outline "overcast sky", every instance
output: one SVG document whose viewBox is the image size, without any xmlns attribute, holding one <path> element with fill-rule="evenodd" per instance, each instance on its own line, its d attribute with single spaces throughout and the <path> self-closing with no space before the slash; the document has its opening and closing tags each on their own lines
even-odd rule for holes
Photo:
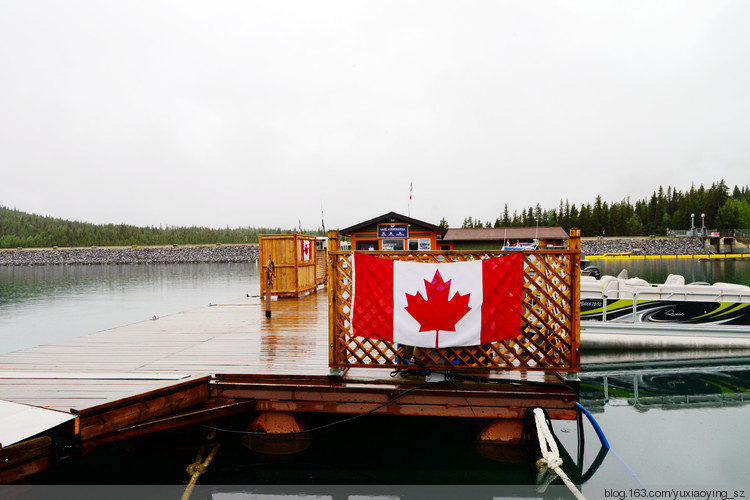
<svg viewBox="0 0 750 500">
<path fill-rule="evenodd" d="M 443 218 L 456 227 L 468 216 L 494 222 L 507 202 L 512 212 L 537 205 L 555 209 L 562 198 L 576 204 L 593 203 L 597 193 L 607 202 L 644 199 L 661 185 L 682 190 L 724 179 L 730 187 L 750 185 L 750 1 L 605 1 L 283 1 L 74 1 L 0 0 L 0 204 L 24 211 L 89 222 L 145 225 L 260 226 L 318 228 L 323 208 L 326 228 L 342 228 L 394 210 L 436 224 Z"/>
</svg>

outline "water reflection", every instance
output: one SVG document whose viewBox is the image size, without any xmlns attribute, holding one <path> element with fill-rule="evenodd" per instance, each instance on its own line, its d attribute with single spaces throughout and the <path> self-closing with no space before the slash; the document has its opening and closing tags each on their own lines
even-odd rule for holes
<svg viewBox="0 0 750 500">
<path fill-rule="evenodd" d="M 716 360 L 711 364 L 696 366 L 692 364 L 684 366 L 675 366 L 671 364 L 659 367 L 652 363 L 647 367 L 613 365 L 604 370 L 594 371 L 588 370 L 581 375 L 581 403 L 592 411 L 602 410 L 606 404 L 627 404 L 644 411 L 654 408 L 670 409 L 709 408 L 742 405 L 750 402 L 750 357 L 735 357 Z"/>
<path fill-rule="evenodd" d="M 677 258 L 669 256 L 661 258 L 632 258 L 592 259 L 591 264 L 598 267 L 602 275 L 606 274 L 615 276 L 627 268 L 629 277 L 639 277 L 653 283 L 663 283 L 669 274 L 678 274 L 684 276 L 686 283 L 695 282 L 707 282 L 711 283 L 719 281 L 746 285 L 750 285 L 750 261 L 714 259 L 703 261 L 693 258 Z"/>
</svg>

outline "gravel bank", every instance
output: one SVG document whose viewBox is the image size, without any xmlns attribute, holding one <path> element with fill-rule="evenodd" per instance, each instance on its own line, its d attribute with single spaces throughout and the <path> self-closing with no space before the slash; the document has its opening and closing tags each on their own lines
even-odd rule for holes
<svg viewBox="0 0 750 500">
<path fill-rule="evenodd" d="M 229 245 L 213 246 L 198 246 L 156 247 L 107 247 L 44 249 L 0 249 L 0 266 L 126 264 L 159 263 L 198 263 L 251 262 L 258 259 L 258 245 Z M 581 240 L 582 251 L 586 256 L 614 253 L 631 252 L 642 255 L 699 255 L 709 253 L 697 240 L 688 238 L 642 238 L 594 238 Z"/>
<path fill-rule="evenodd" d="M 0 250 L 0 266 L 63 265 L 131 264 L 158 263 L 221 263 L 254 261 L 258 259 L 258 245 L 233 245 L 207 246 L 150 247 L 103 247 L 47 249 L 18 249 Z"/>
<path fill-rule="evenodd" d="M 596 255 L 603 255 L 607 253 L 616 253 L 631 252 L 637 255 L 701 255 L 709 253 L 698 240 L 691 238 L 617 238 L 598 238 L 594 239 L 581 239 L 582 253 L 587 256 Z"/>
</svg>

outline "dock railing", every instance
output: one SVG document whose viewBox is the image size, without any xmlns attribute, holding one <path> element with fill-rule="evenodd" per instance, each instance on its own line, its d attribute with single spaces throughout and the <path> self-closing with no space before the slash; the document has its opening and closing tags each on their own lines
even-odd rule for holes
<svg viewBox="0 0 750 500">
<path fill-rule="evenodd" d="M 539 250 L 524 252 L 522 327 L 516 339 L 473 346 L 442 348 L 422 348 L 352 335 L 351 320 L 353 284 L 352 279 L 353 252 L 338 250 L 338 235 L 335 231 L 329 232 L 329 274 L 328 285 L 329 307 L 329 367 L 337 369 L 364 367 L 372 368 L 480 371 L 493 370 L 578 372 L 580 368 L 580 231 L 572 229 L 567 249 Z M 419 262 L 454 262 L 480 259 L 512 253 L 500 251 L 394 251 L 390 252 L 368 252 L 368 254 L 399 260 Z"/>
</svg>

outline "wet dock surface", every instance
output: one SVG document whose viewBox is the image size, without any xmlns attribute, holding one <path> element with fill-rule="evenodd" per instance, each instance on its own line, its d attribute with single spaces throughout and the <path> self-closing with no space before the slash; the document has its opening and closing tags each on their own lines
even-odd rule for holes
<svg viewBox="0 0 750 500">
<path fill-rule="evenodd" d="M 187 379 L 220 373 L 252 374 L 327 375 L 327 298 L 325 291 L 300 298 L 274 301 L 272 319 L 266 319 L 259 298 L 248 298 L 219 305 L 214 305 L 103 331 L 64 342 L 38 346 L 0 355 L 0 399 L 64 411 L 83 409 L 146 391 L 168 386 Z"/>
</svg>

